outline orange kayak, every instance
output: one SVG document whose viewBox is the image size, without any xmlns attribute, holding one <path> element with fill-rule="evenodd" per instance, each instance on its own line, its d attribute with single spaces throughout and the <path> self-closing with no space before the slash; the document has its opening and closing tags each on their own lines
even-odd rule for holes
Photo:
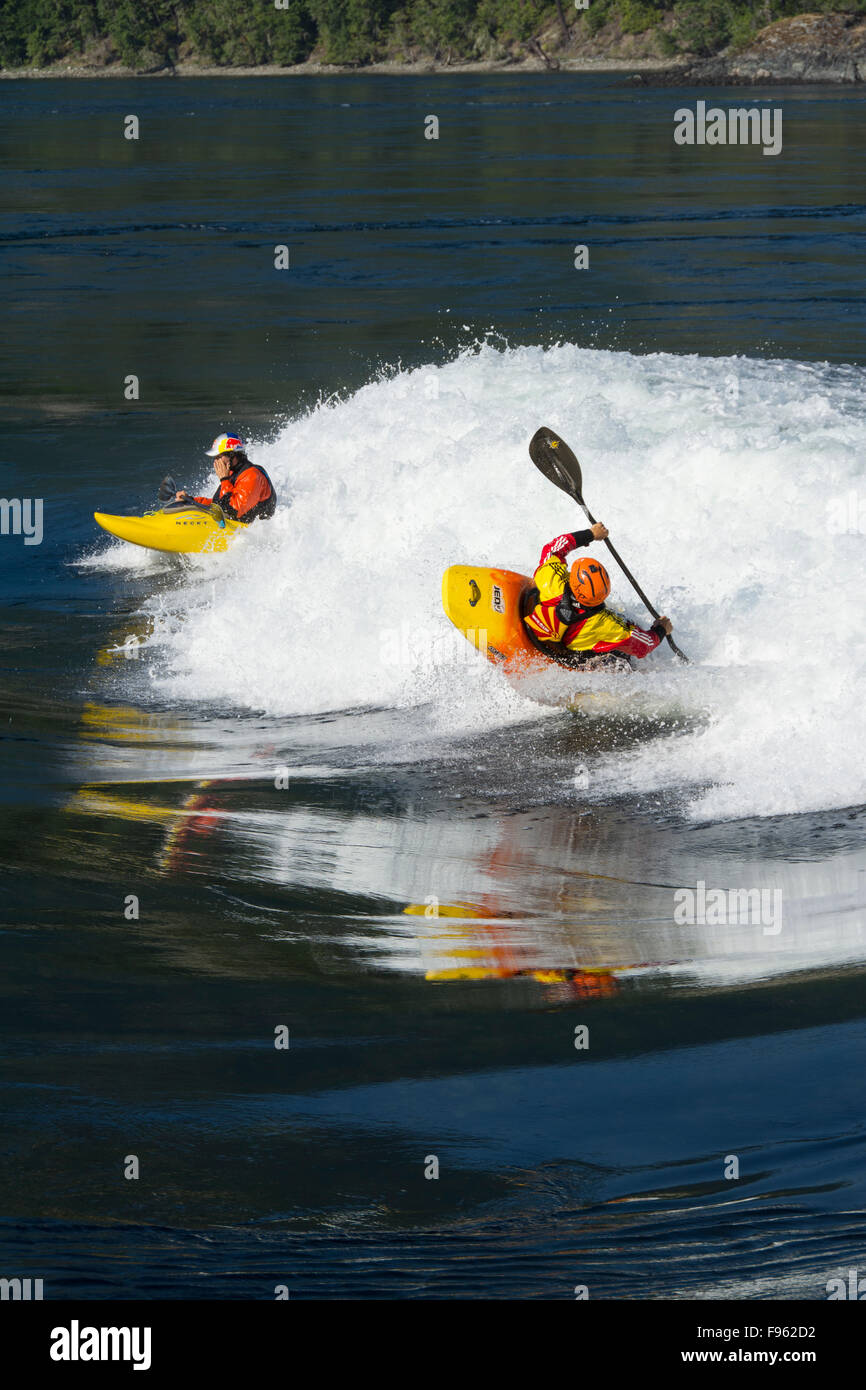
<svg viewBox="0 0 866 1390">
<path fill-rule="evenodd" d="M 444 572 L 442 584 L 442 601 L 445 614 L 469 642 L 489 661 L 500 668 L 507 679 L 523 696 L 542 704 L 585 711 L 590 705 L 595 713 L 617 710 L 621 700 L 619 690 L 592 690 L 591 686 L 598 677 L 588 672 L 570 671 L 542 653 L 532 644 L 523 623 L 522 602 L 532 583 L 531 577 L 510 570 L 454 565 Z"/>
</svg>

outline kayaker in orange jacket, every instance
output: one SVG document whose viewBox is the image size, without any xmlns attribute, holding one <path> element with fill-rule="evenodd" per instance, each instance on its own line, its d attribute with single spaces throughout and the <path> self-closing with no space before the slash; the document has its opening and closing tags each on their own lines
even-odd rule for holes
<svg viewBox="0 0 866 1390">
<path fill-rule="evenodd" d="M 224 434 L 217 437 L 207 454 L 214 459 L 214 470 L 220 483 L 212 497 L 193 497 L 183 491 L 176 492 L 176 501 L 193 501 L 207 505 L 217 501 L 225 514 L 234 520 L 247 524 L 257 519 L 270 519 L 276 508 L 276 492 L 266 470 L 248 460 L 243 441 L 235 436 Z"/>
<path fill-rule="evenodd" d="M 611 587 L 607 569 L 591 555 L 581 555 L 568 569 L 564 559 L 570 552 L 607 537 L 609 533 L 603 523 L 595 523 L 590 529 L 561 535 L 544 547 L 524 611 L 524 622 L 531 639 L 538 648 L 559 661 L 591 668 L 600 666 L 625 667 L 631 657 L 642 658 L 655 649 L 672 628 L 670 620 L 663 616 L 648 631 L 626 621 L 604 606 Z"/>
</svg>

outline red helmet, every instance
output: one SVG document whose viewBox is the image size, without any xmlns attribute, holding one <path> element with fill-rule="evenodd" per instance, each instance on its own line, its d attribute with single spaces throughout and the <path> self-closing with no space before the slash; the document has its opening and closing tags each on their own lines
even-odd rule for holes
<svg viewBox="0 0 866 1390">
<path fill-rule="evenodd" d="M 597 560 L 590 556 L 580 556 L 570 567 L 570 585 L 573 595 L 583 607 L 596 607 L 601 605 L 609 594 L 611 589 L 609 574 L 604 566 Z"/>
</svg>

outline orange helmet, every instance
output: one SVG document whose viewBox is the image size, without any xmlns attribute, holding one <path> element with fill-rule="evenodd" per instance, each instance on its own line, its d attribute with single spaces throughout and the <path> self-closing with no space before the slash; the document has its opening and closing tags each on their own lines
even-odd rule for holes
<svg viewBox="0 0 866 1390">
<path fill-rule="evenodd" d="M 591 556 L 580 556 L 570 567 L 570 587 L 575 597 L 583 606 L 590 607 L 600 606 L 609 594 L 611 587 L 609 575 L 605 567 Z"/>
</svg>

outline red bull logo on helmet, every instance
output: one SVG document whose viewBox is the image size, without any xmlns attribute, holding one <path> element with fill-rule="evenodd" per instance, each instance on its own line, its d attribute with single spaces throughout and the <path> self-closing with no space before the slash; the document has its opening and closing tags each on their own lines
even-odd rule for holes
<svg viewBox="0 0 866 1390">
<path fill-rule="evenodd" d="M 213 457 L 223 453 L 238 451 L 243 451 L 245 446 L 240 438 L 224 434 L 215 439 L 210 450 L 207 451 L 208 456 Z"/>
</svg>

